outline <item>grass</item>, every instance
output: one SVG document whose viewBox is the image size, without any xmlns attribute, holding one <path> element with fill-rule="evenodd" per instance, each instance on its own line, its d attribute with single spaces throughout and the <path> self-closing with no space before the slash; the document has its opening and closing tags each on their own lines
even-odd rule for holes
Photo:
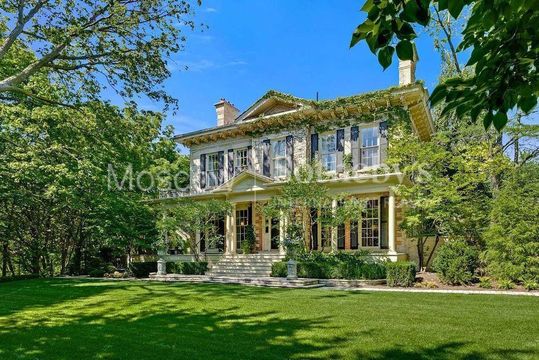
<svg viewBox="0 0 539 360">
<path fill-rule="evenodd" d="M 356 292 L 333 291 L 321 289 L 301 290 L 259 288 L 230 285 L 196 284 L 167 284 L 130 281 L 123 282 L 74 280 L 28 280 L 0 284 L 0 359 L 283 359 L 317 359 L 321 358 L 342 359 L 539 359 L 539 299 L 535 297 L 441 294 Z"/>
</svg>

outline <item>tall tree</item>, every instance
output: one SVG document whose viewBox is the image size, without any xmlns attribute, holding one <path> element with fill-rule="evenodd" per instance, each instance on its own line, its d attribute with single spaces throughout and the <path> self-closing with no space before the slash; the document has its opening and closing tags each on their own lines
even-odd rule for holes
<svg viewBox="0 0 539 360">
<path fill-rule="evenodd" d="M 45 75 L 56 84 L 62 84 L 65 90 L 61 100 L 72 103 L 83 99 L 96 98 L 102 90 L 108 87 L 127 99 L 141 93 L 153 99 L 164 101 L 168 106 L 176 101 L 163 90 L 162 83 L 170 76 L 166 58 L 182 49 L 186 39 L 185 30 L 196 26 L 192 18 L 193 10 L 189 1 L 183 0 L 81 0 L 75 1 L 53 0 L 5 0 L 0 3 L 0 62 L 12 62 L 8 73 L 0 73 L 0 93 L 11 93 L 28 95 L 46 100 L 48 96 L 35 87 L 32 80 L 37 76 Z M 17 57 L 21 43 L 27 49 L 32 49 L 35 55 L 27 57 L 22 61 L 11 61 Z"/>
<path fill-rule="evenodd" d="M 462 40 L 453 53 L 472 50 L 466 66 L 472 68 L 473 74 L 468 78 L 458 77 L 441 82 L 431 94 L 431 103 L 436 104 L 445 101 L 444 112 L 455 110 L 459 117 L 467 113 L 474 123 L 482 114 L 484 127 L 488 128 L 493 124 L 496 129 L 500 130 L 504 128 L 508 121 L 507 113 L 516 108 L 527 114 L 536 106 L 539 92 L 539 75 L 536 70 L 539 64 L 539 29 L 535 24 L 539 22 L 539 8 L 536 1 L 509 0 L 402 0 L 398 1 L 384 0 L 366 0 L 361 10 L 367 13 L 367 19 L 357 27 L 352 36 L 351 47 L 364 40 L 385 70 L 391 64 L 394 53 L 402 60 L 411 60 L 414 56 L 412 40 L 418 37 L 413 25 L 428 26 L 432 21 L 431 5 L 434 7 L 436 20 L 442 11 L 447 10 L 454 19 L 461 17 L 465 6 L 469 5 L 470 16 L 462 33 Z M 445 23 L 440 17 L 440 23 Z"/>
</svg>

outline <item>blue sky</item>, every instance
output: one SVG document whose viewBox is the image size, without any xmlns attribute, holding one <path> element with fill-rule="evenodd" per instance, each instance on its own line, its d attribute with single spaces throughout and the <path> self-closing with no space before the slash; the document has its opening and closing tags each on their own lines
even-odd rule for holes
<svg viewBox="0 0 539 360">
<path fill-rule="evenodd" d="M 355 94 L 396 85 L 398 81 L 397 59 L 385 72 L 363 42 L 352 49 L 348 48 L 351 33 L 365 16 L 359 10 L 363 0 L 348 1 L 304 0 L 287 1 L 237 0 L 232 1 L 206 0 L 196 13 L 195 20 L 209 26 L 206 31 L 187 32 L 188 40 L 185 51 L 176 54 L 170 61 L 172 76 L 166 83 L 166 90 L 180 101 L 180 111 L 175 115 L 169 114 L 165 123 L 174 125 L 176 134 L 215 126 L 216 118 L 213 104 L 221 98 L 225 98 L 235 104 L 240 110 L 244 110 L 268 90 L 273 89 L 307 98 L 315 98 L 317 90 L 321 99 Z M 416 42 L 420 59 L 417 70 L 417 78 L 424 81 L 430 91 L 435 87 L 440 68 L 440 58 L 433 48 L 432 40 L 425 34 Z M 149 110 L 160 110 L 157 105 L 142 101 L 140 106 Z M 187 65 L 189 70 L 182 69 Z"/>
</svg>

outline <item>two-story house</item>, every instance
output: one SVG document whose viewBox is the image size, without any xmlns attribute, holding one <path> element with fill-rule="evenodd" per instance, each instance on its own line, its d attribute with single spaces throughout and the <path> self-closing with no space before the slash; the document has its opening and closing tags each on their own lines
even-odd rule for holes
<svg viewBox="0 0 539 360">
<path fill-rule="evenodd" d="M 233 212 L 219 223 L 219 230 L 226 240 L 218 249 L 209 249 L 203 240 L 198 238 L 202 252 L 232 256 L 239 252 L 246 235 L 246 226 L 254 225 L 257 241 L 257 252 L 282 254 L 281 242 L 275 239 L 283 239 L 283 227 L 278 218 L 266 218 L 259 207 L 276 195 L 287 180 L 302 165 L 313 160 L 318 161 L 329 176 L 324 182 L 330 192 L 350 194 L 366 200 L 367 208 L 357 221 L 352 221 L 335 229 L 327 229 L 314 223 L 309 247 L 314 250 L 337 250 L 350 251 L 365 249 L 393 260 L 415 257 L 415 248 L 397 227 L 402 218 L 402 211 L 391 187 L 404 179 L 401 173 L 388 169 L 379 171 L 384 164 L 388 145 L 387 134 L 390 115 L 405 117 L 422 140 L 428 140 L 434 130 L 427 101 L 428 94 L 421 84 L 415 81 L 415 62 L 408 61 L 399 63 L 399 87 L 331 100 L 316 101 L 299 98 L 271 90 L 242 113 L 224 98 L 216 103 L 217 126 L 176 136 L 176 140 L 190 149 L 190 192 L 186 196 L 202 201 L 213 198 L 229 200 L 233 205 Z"/>
</svg>

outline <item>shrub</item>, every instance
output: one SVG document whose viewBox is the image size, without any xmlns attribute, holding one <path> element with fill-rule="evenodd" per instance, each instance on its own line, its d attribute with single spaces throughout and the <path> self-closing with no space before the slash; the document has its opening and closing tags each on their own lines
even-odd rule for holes
<svg viewBox="0 0 539 360">
<path fill-rule="evenodd" d="M 513 289 L 515 285 L 514 284 L 511 280 L 507 279 L 503 279 L 498 281 L 498 288 L 501 289 L 508 290 Z"/>
<path fill-rule="evenodd" d="M 331 270 L 332 268 L 330 264 L 326 262 L 305 261 L 303 262 L 298 262 L 298 277 L 307 278 L 311 278 L 326 279 L 331 278 Z"/>
<path fill-rule="evenodd" d="M 479 262 L 479 253 L 478 249 L 462 241 L 451 241 L 442 245 L 438 251 L 433 264 L 433 269 L 437 272 L 439 277 L 442 282 L 453 285 L 463 285 L 472 281 Z"/>
<path fill-rule="evenodd" d="M 408 287 L 413 286 L 415 281 L 416 269 L 416 264 L 412 262 L 386 262 L 386 273 L 387 285 L 393 287 L 397 286 Z"/>
<path fill-rule="evenodd" d="M 521 282 L 528 280 L 539 282 L 539 221 L 536 221 L 539 217 L 539 164 L 530 162 L 519 168 L 504 181 L 503 185 L 493 203 L 490 226 L 484 234 L 486 249 L 482 255 L 486 263 L 486 271 L 496 279 L 503 279 Z"/>
<path fill-rule="evenodd" d="M 179 272 L 182 274 L 189 275 L 204 275 L 208 269 L 208 262 L 203 261 L 200 261 L 196 262 L 179 262 L 175 265 L 179 268 Z"/>
<path fill-rule="evenodd" d="M 180 263 L 172 262 L 166 262 L 166 272 L 172 274 L 178 274 L 182 273 L 179 271 L 181 270 L 177 264 L 181 264 Z"/>
<path fill-rule="evenodd" d="M 490 278 L 486 277 L 481 277 L 479 280 L 479 287 L 489 289 L 493 288 L 492 287 L 492 283 Z"/>
<path fill-rule="evenodd" d="M 536 290 L 538 290 L 539 288 L 539 283 L 535 281 L 531 280 L 525 280 L 523 283 L 524 288 L 529 291 Z"/>
<path fill-rule="evenodd" d="M 104 277 L 106 273 L 107 272 L 103 269 L 101 268 L 97 268 L 89 271 L 88 274 L 91 277 Z"/>
<path fill-rule="evenodd" d="M 385 267 L 383 263 L 373 259 L 368 253 L 362 252 L 351 253 L 341 252 L 329 254 L 320 252 L 311 252 L 307 253 L 298 254 L 298 277 L 315 278 L 325 279 L 329 278 L 348 279 L 385 279 Z"/>
<path fill-rule="evenodd" d="M 150 262 L 134 262 L 130 264 L 129 269 L 130 271 L 135 277 L 140 278 L 145 278 L 149 276 L 149 273 L 158 271 L 157 270 L 157 262 L 153 261 L 148 261 Z"/>
<path fill-rule="evenodd" d="M 271 275 L 273 277 L 285 277 L 288 275 L 287 264 L 285 261 L 280 261 L 282 262 L 277 262 L 272 264 L 272 268 Z"/>
</svg>

